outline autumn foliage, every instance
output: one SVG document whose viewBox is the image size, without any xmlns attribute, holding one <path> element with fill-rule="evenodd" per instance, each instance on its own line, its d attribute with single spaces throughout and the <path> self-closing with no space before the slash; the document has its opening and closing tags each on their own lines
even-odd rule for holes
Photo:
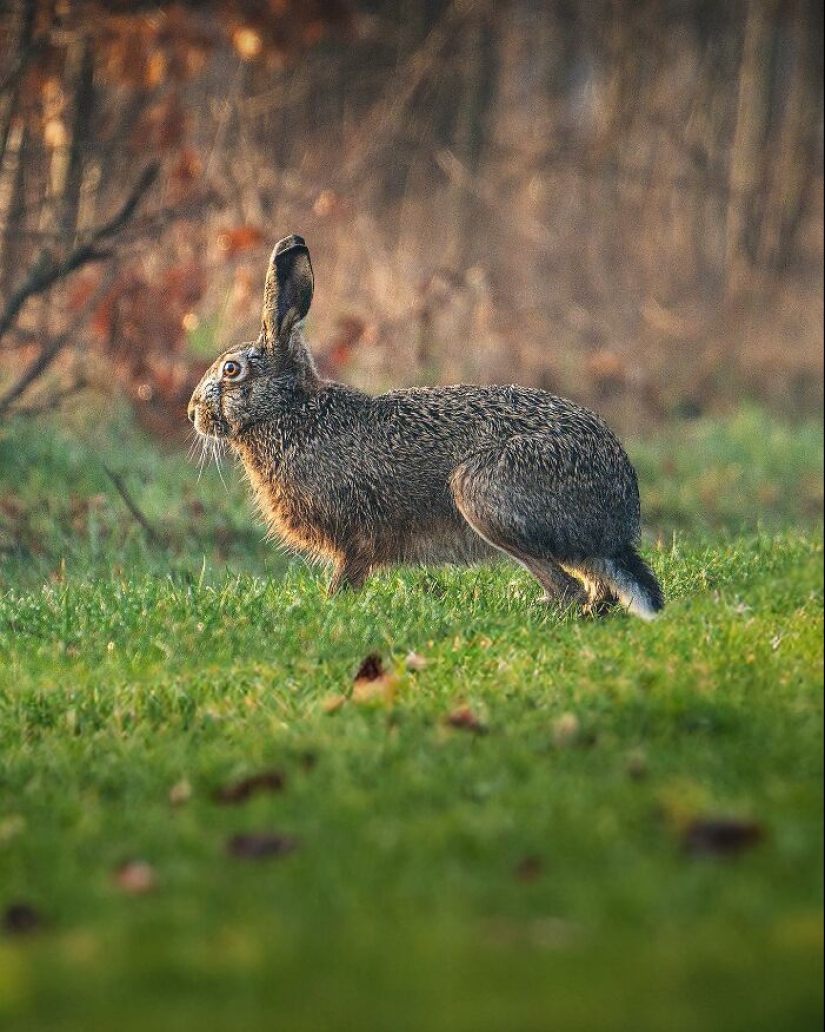
<svg viewBox="0 0 825 1032">
<path fill-rule="evenodd" d="M 260 229 L 226 219 L 213 238 L 227 199 L 207 176 L 209 156 L 205 141 L 194 138 L 188 113 L 209 68 L 214 77 L 216 60 L 237 72 L 247 64 L 281 68 L 332 30 L 345 31 L 349 14 L 344 0 L 132 3 L 115 0 L 23 0 L 0 8 L 0 283 L 0 356 L 14 355 L 16 374 L 0 380 L 0 415 L 21 408 L 49 370 L 61 367 L 59 394 L 114 374 L 125 389 L 143 403 L 179 401 L 192 374 L 184 346 L 207 284 L 209 263 L 230 263 L 262 241 Z M 51 406 L 59 395 L 40 391 L 38 405 Z M 84 356 L 96 348 L 108 361 L 93 365 Z"/>
<path fill-rule="evenodd" d="M 811 0 L 663 4 L 656 0 L 593 0 L 548 5 L 532 0 L 227 0 L 15 0 L 0 6 L 0 416 L 50 406 L 89 381 L 126 391 L 143 421 L 166 435 L 178 431 L 189 391 L 207 359 L 254 331 L 267 252 L 277 237 L 297 230 L 310 240 L 326 302 L 313 310 L 311 333 L 320 368 L 370 390 L 421 382 L 524 382 L 589 402 L 626 429 L 672 416 L 690 416 L 752 397 L 790 413 L 822 409 L 823 11 Z"/>
</svg>

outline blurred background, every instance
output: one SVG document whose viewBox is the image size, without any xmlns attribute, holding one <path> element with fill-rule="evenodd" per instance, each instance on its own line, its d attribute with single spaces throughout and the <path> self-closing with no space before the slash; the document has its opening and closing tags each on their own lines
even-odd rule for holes
<svg viewBox="0 0 825 1032">
<path fill-rule="evenodd" d="M 815 0 L 232 0 L 221 2 L 86 0 L 3 0 L 0 14 L 0 438 L 31 441 L 30 421 L 115 399 L 167 450 L 186 441 L 185 402 L 205 366 L 226 346 L 256 336 L 266 263 L 274 241 L 291 231 L 307 237 L 316 267 L 317 295 L 308 330 L 323 371 L 373 391 L 414 383 L 516 381 L 544 387 L 594 406 L 626 434 L 649 437 L 674 420 L 723 417 L 746 402 L 778 419 L 821 418 L 823 399 L 823 11 Z M 19 514 L 9 502 L 4 517 L 20 543 Z M 9 472 L 16 447 L 1 455 Z"/>
<path fill-rule="evenodd" d="M 18 408 L 54 403 L 62 391 L 116 382 L 148 419 L 181 423 L 181 407 L 206 358 L 255 333 L 266 260 L 273 240 L 294 230 L 309 238 L 317 266 L 318 293 L 311 331 L 326 371 L 377 390 L 391 383 L 522 380 L 646 418 L 690 414 L 746 393 L 793 412 L 822 406 L 823 19 L 821 3 L 768 0 L 335 0 L 198 3 L 6 0 L 0 22 L 0 340 L 3 385 L 0 418 Z"/>
</svg>

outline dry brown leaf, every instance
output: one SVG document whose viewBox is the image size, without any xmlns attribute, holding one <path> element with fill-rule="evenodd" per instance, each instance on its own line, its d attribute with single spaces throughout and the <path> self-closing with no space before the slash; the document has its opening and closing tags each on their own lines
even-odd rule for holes
<svg viewBox="0 0 825 1032">
<path fill-rule="evenodd" d="M 521 882 L 528 883 L 537 881 L 544 874 L 544 862 L 542 858 L 537 856 L 527 856 L 520 861 L 517 865 L 514 872 L 514 877 Z"/>
<path fill-rule="evenodd" d="M 296 838 L 276 833 L 248 833 L 235 836 L 227 843 L 227 852 L 233 858 L 253 861 L 285 857 L 300 848 L 300 842 Z"/>
<path fill-rule="evenodd" d="M 407 669 L 414 672 L 418 672 L 424 669 L 427 665 L 427 659 L 422 655 L 415 651 L 411 651 L 407 656 L 405 660 L 405 665 Z"/>
<path fill-rule="evenodd" d="M 4 933 L 10 936 L 23 936 L 32 934 L 40 930 L 44 924 L 42 916 L 34 907 L 27 903 L 17 903 L 9 906 L 5 911 L 0 922 L 0 927 Z"/>
<path fill-rule="evenodd" d="M 399 677 L 394 672 L 385 670 L 381 657 L 376 654 L 372 654 L 363 661 L 356 675 L 351 697 L 353 702 L 360 704 L 369 704 L 377 702 L 393 702 Z"/>
<path fill-rule="evenodd" d="M 330 714 L 335 713 L 342 709 L 346 704 L 348 700 L 346 696 L 342 694 L 333 694 L 325 698 L 321 704 L 323 712 Z"/>
<path fill-rule="evenodd" d="M 158 882 L 156 871 L 152 865 L 146 861 L 140 860 L 133 860 L 124 864 L 114 872 L 114 881 L 118 888 L 126 894 L 138 896 L 148 894 L 156 890 Z"/>
<path fill-rule="evenodd" d="M 392 702 L 394 698 L 398 679 L 396 674 L 389 674 L 372 681 L 361 680 L 356 682 L 353 688 L 352 699 L 356 704 L 368 704 L 376 702 Z"/>
<path fill-rule="evenodd" d="M 687 854 L 694 857 L 734 858 L 762 843 L 766 836 L 764 827 L 755 821 L 726 817 L 704 817 L 695 819 L 688 823 L 682 835 L 682 845 Z"/>
<path fill-rule="evenodd" d="M 385 675 L 383 661 L 380 655 L 376 654 L 370 654 L 364 659 L 359 667 L 354 679 L 356 683 L 359 681 L 372 681 L 377 680 Z"/>
<path fill-rule="evenodd" d="M 466 731 L 481 735 L 486 734 L 488 730 L 487 726 L 481 721 L 469 707 L 461 707 L 450 714 L 445 718 L 445 722 L 448 726 L 457 730 Z"/>
<path fill-rule="evenodd" d="M 217 803 L 224 805 L 237 805 L 245 802 L 253 796 L 264 792 L 275 793 L 283 791 L 286 785 L 286 778 L 280 771 L 271 771 L 251 776 L 222 787 L 215 792 L 214 799 Z"/>
</svg>

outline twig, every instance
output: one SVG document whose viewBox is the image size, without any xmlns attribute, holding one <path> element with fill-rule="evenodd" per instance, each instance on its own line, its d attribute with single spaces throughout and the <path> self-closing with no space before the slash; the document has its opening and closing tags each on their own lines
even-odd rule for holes
<svg viewBox="0 0 825 1032">
<path fill-rule="evenodd" d="M 363 121 L 362 126 L 333 179 L 349 183 L 356 179 L 387 144 L 388 136 L 397 125 L 407 107 L 429 72 L 438 66 L 441 53 L 454 37 L 457 29 L 465 19 L 483 14 L 492 5 L 489 0 L 452 0 L 441 18 L 432 29 L 420 48 L 408 60 L 396 77 L 396 85 L 391 99 L 378 102 Z"/>
<path fill-rule="evenodd" d="M 161 547 L 164 543 L 162 538 L 143 513 L 129 492 L 122 478 L 103 464 L 104 471 L 115 487 L 129 512 L 144 531 L 150 543 Z"/>
<path fill-rule="evenodd" d="M 29 388 L 51 365 L 63 349 L 74 336 L 86 318 L 109 288 L 113 277 L 110 276 L 98 287 L 81 312 L 66 330 L 48 344 L 43 347 L 41 351 L 12 387 L 0 399 L 0 417 L 2 417 Z"/>
<path fill-rule="evenodd" d="M 43 399 L 40 404 L 13 408 L 13 416 L 28 418 L 52 412 L 64 401 L 82 391 L 89 385 L 85 379 L 79 379 L 67 387 L 54 391 Z"/>
</svg>

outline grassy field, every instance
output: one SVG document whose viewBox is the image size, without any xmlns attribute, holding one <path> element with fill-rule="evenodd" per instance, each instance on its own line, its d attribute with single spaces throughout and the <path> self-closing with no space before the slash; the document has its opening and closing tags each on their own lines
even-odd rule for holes
<svg viewBox="0 0 825 1032">
<path fill-rule="evenodd" d="M 387 572 L 360 594 L 326 602 L 320 574 L 286 562 L 262 542 L 231 466 L 221 480 L 138 440 L 127 419 L 78 418 L 70 435 L 22 423 L 0 431 L 0 915 L 0 1025 L 5 1031 L 256 1028 L 382 1032 L 808 1032 L 822 1021 L 822 702 L 823 567 L 821 427 L 784 427 L 751 410 L 725 423 L 692 423 L 631 447 L 640 470 L 650 535 L 644 546 L 671 599 L 663 618 L 649 626 L 619 615 L 600 621 L 575 620 L 533 605 L 537 586 L 515 568 Z M 106 469 L 118 475 L 154 537 L 131 515 Z M 354 684 L 363 659 L 380 656 L 383 675 Z"/>
</svg>

